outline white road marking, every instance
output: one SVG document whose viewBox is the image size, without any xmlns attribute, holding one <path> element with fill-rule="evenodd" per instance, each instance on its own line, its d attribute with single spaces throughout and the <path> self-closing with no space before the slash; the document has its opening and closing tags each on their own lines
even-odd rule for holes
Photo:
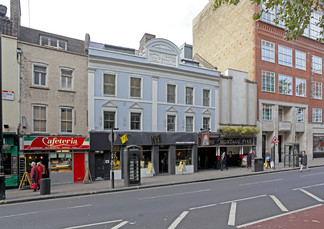
<svg viewBox="0 0 324 229">
<path fill-rule="evenodd" d="M 112 229 L 118 229 L 127 224 L 129 221 L 124 221 L 119 224 L 111 228 Z"/>
<path fill-rule="evenodd" d="M 313 173 L 305 175 L 300 176 L 302 177 L 305 177 L 317 175 L 321 175 L 324 174 L 324 172 L 320 172 L 322 173 Z"/>
<path fill-rule="evenodd" d="M 233 226 L 235 226 L 235 222 L 236 214 L 237 203 L 236 202 L 232 202 L 231 205 L 230 213 L 229 214 L 228 225 Z"/>
<path fill-rule="evenodd" d="M 307 186 L 302 187 L 293 189 L 295 191 L 296 190 L 308 188 L 320 186 L 323 186 L 324 184 L 324 183 L 321 183 L 319 184 Z"/>
<path fill-rule="evenodd" d="M 180 195 L 190 194 L 209 191 L 212 189 L 206 189 L 204 190 L 200 190 L 196 191 L 188 192 L 179 193 L 166 195 L 154 196 L 150 197 L 138 198 L 138 200 L 142 200 L 153 199 L 167 197 L 175 196 Z"/>
<path fill-rule="evenodd" d="M 82 225 L 70 227 L 64 228 L 62 229 L 71 229 L 82 228 L 87 227 L 100 225 L 114 223 L 123 221 L 121 220 L 113 220 L 111 221 L 101 222 L 97 223 Z"/>
<path fill-rule="evenodd" d="M 175 229 L 178 225 L 185 217 L 188 213 L 190 211 L 186 211 L 182 212 L 180 216 L 167 228 L 169 229 Z"/>
<path fill-rule="evenodd" d="M 195 210 L 205 208 L 212 207 L 216 205 L 217 204 L 209 204 L 211 205 L 206 205 L 197 207 L 189 208 L 189 210 Z"/>
<path fill-rule="evenodd" d="M 274 216 L 259 220 L 255 221 L 245 224 L 237 226 L 235 227 L 239 228 L 242 228 L 252 225 L 259 223 L 260 223 L 270 220 L 284 216 L 295 213 L 306 210 L 314 208 L 320 206 L 322 206 L 322 204 L 317 204 L 319 205 L 316 205 L 304 208 L 289 212 L 281 214 Z"/>
<path fill-rule="evenodd" d="M 270 196 L 277 205 L 282 211 L 286 212 L 289 210 L 285 207 L 284 206 L 280 201 L 280 200 L 273 195 L 270 195 Z"/>
<path fill-rule="evenodd" d="M 249 183 L 239 184 L 239 186 L 243 186 L 257 184 L 266 183 L 280 181 L 284 179 L 275 179 L 273 180 L 268 180 L 256 182 Z"/>
<path fill-rule="evenodd" d="M 301 191 L 305 193 L 306 194 L 319 202 L 324 202 L 323 200 L 311 193 L 303 189 L 298 189 Z"/>
<path fill-rule="evenodd" d="M 1 216 L 0 215 L 0 219 L 4 218 L 8 218 L 12 217 L 28 215 L 35 214 L 43 213 L 45 212 L 58 211 L 68 209 L 73 209 L 87 207 L 92 206 L 92 204 L 87 204 L 89 205 L 84 205 L 68 207 L 64 208 L 53 209 L 38 211 L 22 213 L 13 215 Z"/>
<path fill-rule="evenodd" d="M 229 203 L 242 201 L 247 200 L 254 199 L 262 197 L 265 197 L 267 195 L 260 195 L 258 196 L 250 197 L 234 200 L 228 201 L 220 203 L 221 204 L 225 204 Z"/>
</svg>

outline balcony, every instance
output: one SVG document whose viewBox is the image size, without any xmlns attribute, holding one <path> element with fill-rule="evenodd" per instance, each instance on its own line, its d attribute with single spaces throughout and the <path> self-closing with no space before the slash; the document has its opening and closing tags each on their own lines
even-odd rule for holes
<svg viewBox="0 0 324 229">
<path fill-rule="evenodd" d="M 272 131 L 270 132 L 274 131 L 274 122 L 272 121 L 267 121 L 263 120 L 262 123 L 262 131 Z"/>
<path fill-rule="evenodd" d="M 287 121 L 282 121 L 280 122 L 279 123 L 279 131 L 289 131 L 291 130 L 291 126 L 292 126 L 291 122 Z"/>
<path fill-rule="evenodd" d="M 305 132 L 305 123 L 303 122 L 296 122 L 296 132 Z"/>
</svg>

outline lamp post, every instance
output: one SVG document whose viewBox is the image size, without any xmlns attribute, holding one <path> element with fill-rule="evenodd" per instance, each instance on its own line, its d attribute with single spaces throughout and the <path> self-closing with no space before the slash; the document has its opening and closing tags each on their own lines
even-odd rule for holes
<svg viewBox="0 0 324 229">
<path fill-rule="evenodd" d="M 110 138 L 111 142 L 111 168 L 112 172 L 111 183 L 111 188 L 114 188 L 114 154 L 113 150 L 114 152 L 113 144 L 115 140 L 114 134 L 114 130 L 118 130 L 120 128 L 112 128 L 111 131 L 111 140 Z"/>
<path fill-rule="evenodd" d="M 0 102 L 0 200 L 4 200 L 6 198 L 5 193 L 5 177 L 4 173 L 3 156 L 3 133 L 2 128 L 3 130 L 2 109 L 2 38 L 0 33 L 0 89 L 1 93 Z"/>
</svg>

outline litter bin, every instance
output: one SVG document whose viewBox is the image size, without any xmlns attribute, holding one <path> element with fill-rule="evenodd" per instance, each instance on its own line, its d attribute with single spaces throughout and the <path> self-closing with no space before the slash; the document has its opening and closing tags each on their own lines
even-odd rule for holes
<svg viewBox="0 0 324 229">
<path fill-rule="evenodd" d="M 51 187 L 50 178 L 42 178 L 40 184 L 40 195 L 45 195 L 50 194 L 51 190 Z"/>
<path fill-rule="evenodd" d="M 264 165 L 263 161 L 263 158 L 255 158 L 254 161 L 254 172 L 263 171 L 263 163 Z"/>
<path fill-rule="evenodd" d="M 4 200 L 6 199 L 5 190 L 5 176 L 0 176 L 0 200 Z"/>
</svg>

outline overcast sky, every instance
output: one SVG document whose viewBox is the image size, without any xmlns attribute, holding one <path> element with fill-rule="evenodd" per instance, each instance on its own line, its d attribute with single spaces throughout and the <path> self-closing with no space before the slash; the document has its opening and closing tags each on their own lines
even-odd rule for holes
<svg viewBox="0 0 324 229">
<path fill-rule="evenodd" d="M 83 40 L 86 33 L 90 34 L 91 41 L 120 46 L 138 49 L 140 40 L 145 33 L 155 34 L 157 38 L 164 38 L 169 40 L 180 46 L 184 43 L 192 44 L 192 21 L 210 0 L 103 0 L 25 0 L 21 0 L 22 25 L 28 27 L 48 32 Z M 0 4 L 7 6 L 9 9 L 10 0 L 0 0 Z M 8 8 L 7 16 L 10 17 L 10 12 Z"/>
</svg>

